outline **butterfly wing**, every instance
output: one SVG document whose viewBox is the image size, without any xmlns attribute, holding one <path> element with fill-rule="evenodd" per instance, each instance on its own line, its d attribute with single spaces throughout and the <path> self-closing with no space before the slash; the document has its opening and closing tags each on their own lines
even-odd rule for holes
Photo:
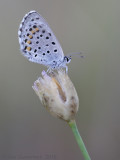
<svg viewBox="0 0 120 160">
<path fill-rule="evenodd" d="M 30 61 L 46 65 L 46 66 L 50 66 L 53 62 L 55 60 L 59 61 L 63 60 L 64 55 L 63 52 L 63 51 L 59 43 L 51 29 L 48 24 L 42 16 L 35 11 L 32 11 L 25 15 L 20 25 L 18 33 L 19 41 L 21 50 L 24 56 Z"/>
</svg>

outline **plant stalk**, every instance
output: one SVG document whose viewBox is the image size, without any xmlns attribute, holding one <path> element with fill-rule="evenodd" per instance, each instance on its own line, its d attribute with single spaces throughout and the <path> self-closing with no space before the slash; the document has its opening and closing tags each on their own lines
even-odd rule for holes
<svg viewBox="0 0 120 160">
<path fill-rule="evenodd" d="M 81 136 L 80 135 L 78 130 L 77 127 L 75 120 L 72 120 L 69 122 L 68 123 L 72 130 L 76 140 L 82 153 L 85 160 L 91 160 L 91 159 L 88 153 L 83 141 Z"/>
</svg>

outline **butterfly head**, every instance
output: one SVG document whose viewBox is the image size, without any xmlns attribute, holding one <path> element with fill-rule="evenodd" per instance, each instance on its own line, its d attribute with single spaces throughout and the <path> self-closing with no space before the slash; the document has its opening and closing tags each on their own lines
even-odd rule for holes
<svg viewBox="0 0 120 160">
<path fill-rule="evenodd" d="M 64 56 L 64 58 L 63 62 L 66 64 L 70 63 L 71 59 L 71 56 Z"/>
</svg>

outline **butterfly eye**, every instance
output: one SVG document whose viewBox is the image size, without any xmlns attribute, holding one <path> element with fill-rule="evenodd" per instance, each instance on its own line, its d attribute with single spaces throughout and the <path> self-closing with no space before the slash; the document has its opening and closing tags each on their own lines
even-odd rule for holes
<svg viewBox="0 0 120 160">
<path fill-rule="evenodd" d="M 67 57 L 65 55 L 64 60 L 68 61 L 67 60 Z"/>
</svg>

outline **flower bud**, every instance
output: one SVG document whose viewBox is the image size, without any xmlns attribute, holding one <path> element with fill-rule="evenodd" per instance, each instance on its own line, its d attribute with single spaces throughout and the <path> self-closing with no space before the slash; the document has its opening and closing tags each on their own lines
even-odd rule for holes
<svg viewBox="0 0 120 160">
<path fill-rule="evenodd" d="M 39 97 L 44 107 L 54 116 L 62 119 L 66 121 L 69 121 L 74 119 L 75 118 L 75 114 L 77 113 L 79 105 L 79 100 L 74 86 L 67 74 L 62 70 L 57 71 L 59 72 L 52 72 L 48 74 L 44 71 L 42 73 L 42 77 L 35 81 L 33 87 L 34 90 Z"/>
</svg>

